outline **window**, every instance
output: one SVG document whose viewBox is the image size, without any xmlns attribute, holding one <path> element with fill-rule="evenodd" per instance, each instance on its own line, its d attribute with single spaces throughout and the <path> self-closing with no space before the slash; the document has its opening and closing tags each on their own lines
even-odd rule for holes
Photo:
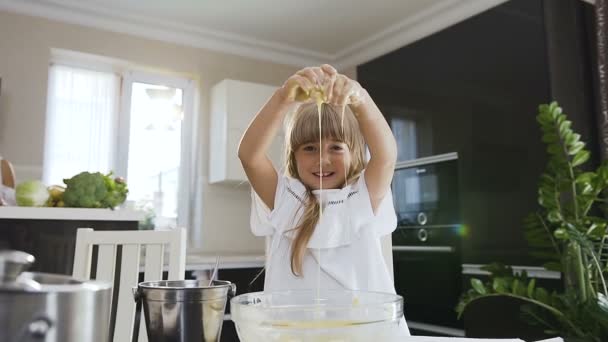
<svg viewBox="0 0 608 342">
<path fill-rule="evenodd" d="M 100 171 L 105 173 L 112 169 L 114 158 L 119 102 L 120 77 L 113 73 L 94 71 L 57 65 L 51 65 L 49 75 L 49 83 L 44 154 L 43 179 L 46 184 L 63 184 L 63 179 L 68 178 L 82 171 Z"/>
<path fill-rule="evenodd" d="M 185 224 L 180 218 L 184 216 L 188 203 L 187 184 L 189 180 L 188 163 L 191 142 L 190 130 L 183 128 L 191 126 L 191 115 L 185 115 L 191 111 L 193 91 L 190 80 L 175 79 L 137 72 L 127 72 L 122 93 L 124 106 L 121 112 L 120 131 L 121 139 L 118 150 L 119 160 L 117 169 L 127 176 L 130 191 L 129 200 L 134 201 L 138 207 L 145 208 L 148 213 L 154 215 L 154 223 L 156 227 L 165 227 Z"/>
<path fill-rule="evenodd" d="M 94 71 L 64 66 L 54 65 L 50 69 L 46 143 L 45 147 L 44 178 L 46 184 L 62 184 L 62 180 L 83 171 L 113 172 L 126 178 L 129 188 L 128 200 L 146 213 L 145 228 L 162 228 L 187 225 L 189 197 L 188 192 L 191 139 L 193 95 L 193 83 L 189 80 L 132 71 L 119 73 Z"/>
</svg>

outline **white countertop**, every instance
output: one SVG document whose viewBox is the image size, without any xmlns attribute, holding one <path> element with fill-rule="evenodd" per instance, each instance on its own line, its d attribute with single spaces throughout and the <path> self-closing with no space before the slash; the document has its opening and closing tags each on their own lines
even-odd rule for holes
<svg viewBox="0 0 608 342">
<path fill-rule="evenodd" d="M 209 270 L 214 268 L 216 260 L 216 256 L 220 255 L 219 266 L 220 269 L 249 268 L 253 268 L 264 267 L 265 263 L 265 256 L 263 252 L 259 253 L 252 252 L 248 253 L 220 252 L 216 253 L 191 251 L 187 252 L 186 265 L 186 270 Z"/>
<path fill-rule="evenodd" d="M 70 208 L 29 207 L 7 206 L 0 206 L 0 219 L 22 219 L 45 220 L 75 220 L 98 221 L 140 221 L 143 217 L 143 213 L 137 211 L 122 209 L 113 210 L 109 209 Z"/>
</svg>

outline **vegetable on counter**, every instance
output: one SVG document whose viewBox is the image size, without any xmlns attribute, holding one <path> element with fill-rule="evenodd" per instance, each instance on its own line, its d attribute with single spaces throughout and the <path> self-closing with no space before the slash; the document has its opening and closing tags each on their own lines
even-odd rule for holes
<svg viewBox="0 0 608 342">
<path fill-rule="evenodd" d="M 40 207 L 45 206 L 46 202 L 49 197 L 49 193 L 46 186 L 40 181 L 37 180 L 27 181 L 18 184 L 15 190 L 15 195 L 17 206 L 34 207 Z"/>
<path fill-rule="evenodd" d="M 128 192 L 127 184 L 122 177 L 112 178 L 113 173 L 103 174 L 99 172 L 92 173 L 88 172 L 82 172 L 70 178 L 63 180 L 66 186 L 54 185 L 48 187 L 39 180 L 32 180 L 19 183 L 16 188 L 15 195 L 17 205 L 27 207 L 65 207 L 88 208 L 108 208 L 112 209 L 122 204 L 126 199 Z"/>
<path fill-rule="evenodd" d="M 66 207 L 97 208 L 114 208 L 125 201 L 128 191 L 127 185 L 122 177 L 111 178 L 112 172 L 106 175 L 99 172 L 94 173 L 86 172 L 82 172 L 69 179 L 63 179 L 67 189 L 63 192 L 63 202 Z"/>
<path fill-rule="evenodd" d="M 48 187 L 48 190 L 49 196 L 45 206 L 50 207 L 64 207 L 65 205 L 64 201 L 63 200 L 63 194 L 65 190 L 65 187 L 57 185 L 53 185 Z"/>
</svg>

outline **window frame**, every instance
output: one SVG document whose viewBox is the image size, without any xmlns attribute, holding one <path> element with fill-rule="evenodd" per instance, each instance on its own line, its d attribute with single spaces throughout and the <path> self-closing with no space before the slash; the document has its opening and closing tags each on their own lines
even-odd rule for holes
<svg viewBox="0 0 608 342">
<path fill-rule="evenodd" d="M 190 165 L 192 165 L 194 108 L 194 83 L 192 79 L 170 76 L 135 70 L 128 70 L 123 73 L 120 95 L 120 106 L 118 118 L 117 142 L 115 154 L 115 173 L 127 176 L 129 155 L 131 100 L 133 83 L 145 83 L 183 89 L 183 99 L 184 117 L 181 125 L 181 148 L 177 206 L 177 226 L 187 226 L 189 214 L 189 206 L 191 195 L 189 191 L 193 173 Z"/>
<path fill-rule="evenodd" d="M 177 227 L 185 227 L 189 226 L 191 210 L 189 201 L 194 198 L 192 193 L 194 184 L 195 158 L 194 153 L 197 149 L 194 145 L 195 134 L 199 131 L 195 126 L 198 122 L 195 111 L 196 82 L 194 78 L 167 74 L 162 72 L 144 71 L 137 66 L 122 60 L 72 51 L 52 48 L 49 68 L 54 64 L 69 67 L 116 74 L 120 80 L 119 97 L 118 101 L 119 109 L 114 123 L 116 128 L 112 165 L 111 169 L 118 175 L 127 175 L 129 146 L 131 93 L 133 82 L 138 82 L 159 85 L 183 89 L 183 109 L 184 115 L 181 132 L 181 148 L 178 192 Z M 47 89 L 51 85 L 47 83 Z M 48 129 L 45 122 L 45 130 Z"/>
</svg>

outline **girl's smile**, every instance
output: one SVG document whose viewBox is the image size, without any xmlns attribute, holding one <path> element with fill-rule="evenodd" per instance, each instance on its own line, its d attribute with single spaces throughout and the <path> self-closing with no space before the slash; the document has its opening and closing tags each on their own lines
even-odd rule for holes
<svg viewBox="0 0 608 342">
<path fill-rule="evenodd" d="M 316 176 L 324 178 L 329 177 L 335 174 L 333 173 L 335 172 L 324 172 L 322 173 L 318 172 L 314 172 L 316 173 L 312 173 Z"/>
<path fill-rule="evenodd" d="M 324 139 L 322 142 L 323 146 L 321 150 L 319 142 L 303 144 L 295 150 L 295 157 L 299 176 L 302 182 L 313 190 L 322 189 L 333 189 L 340 188 L 344 185 L 345 181 L 346 172 L 350 163 L 350 151 L 348 147 L 345 143 L 332 139 Z"/>
</svg>

